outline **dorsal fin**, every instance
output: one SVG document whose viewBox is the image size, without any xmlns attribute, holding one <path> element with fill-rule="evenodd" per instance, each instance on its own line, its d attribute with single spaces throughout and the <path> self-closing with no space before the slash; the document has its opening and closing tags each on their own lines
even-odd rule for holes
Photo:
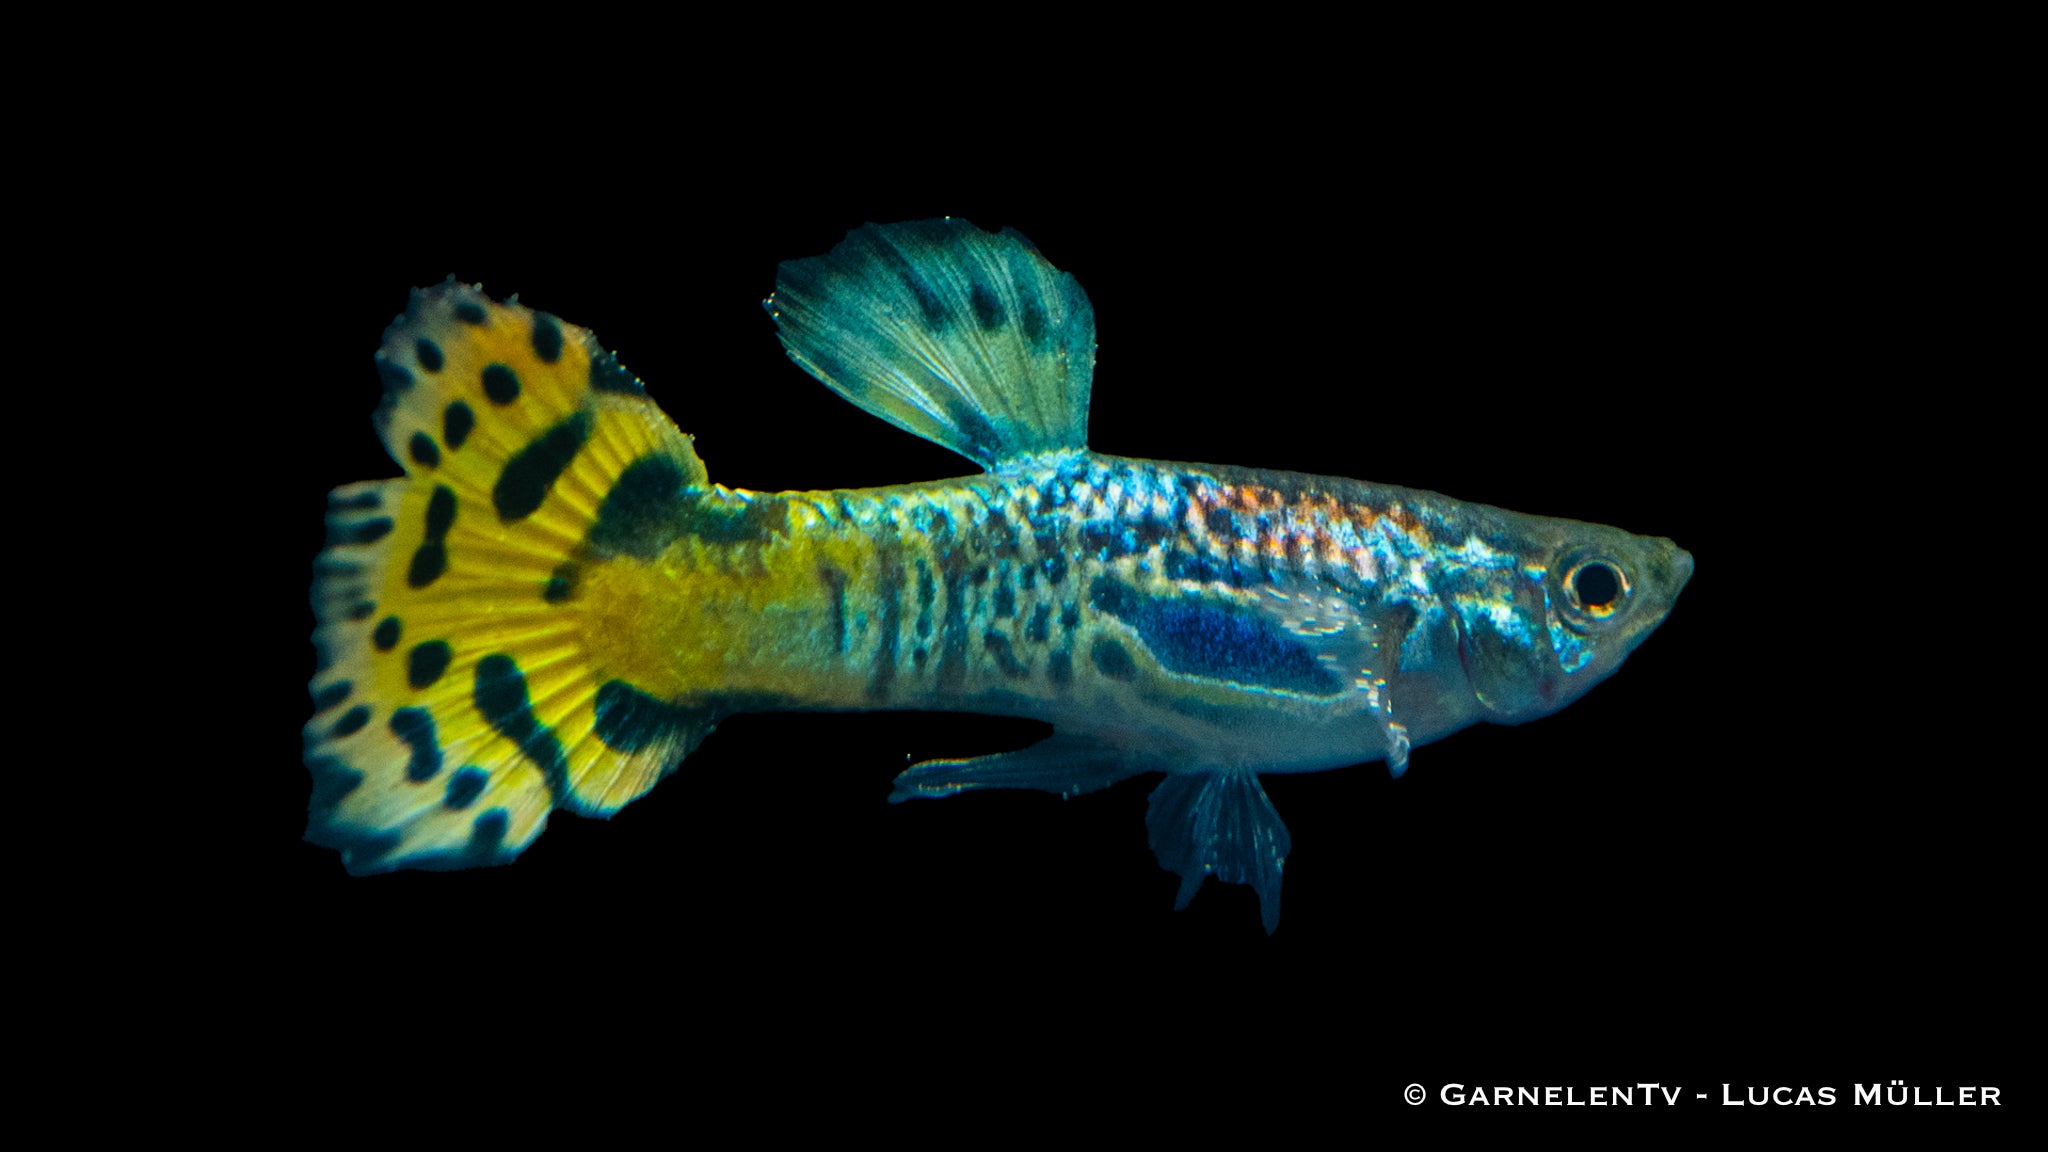
<svg viewBox="0 0 2048 1152">
<path fill-rule="evenodd" d="M 775 294 L 766 301 L 790 357 L 825 384 L 871 414 L 988 466 L 1016 457 L 1084 447 L 1095 344 L 1092 309 L 1077 280 L 1050 265 L 1018 232 L 987 233 L 962 220 L 943 219 L 857 228 L 828 255 L 781 264 Z"/>
</svg>

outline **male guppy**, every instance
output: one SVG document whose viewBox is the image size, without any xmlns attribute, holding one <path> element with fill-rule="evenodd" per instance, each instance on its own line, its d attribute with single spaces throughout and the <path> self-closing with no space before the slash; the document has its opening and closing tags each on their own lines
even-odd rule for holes
<svg viewBox="0 0 2048 1152">
<path fill-rule="evenodd" d="M 1092 310 L 1081 288 L 1013 231 L 995 235 L 951 219 L 857 229 L 828 256 L 784 264 L 768 307 L 795 362 L 862 409 L 969 457 L 986 470 L 971 478 L 866 490 L 765 493 L 716 486 L 686 437 L 586 330 L 452 282 L 416 293 L 376 358 L 388 390 L 376 424 L 406 476 L 336 489 L 314 589 L 319 654 L 307 756 L 315 781 L 308 838 L 338 849 L 353 873 L 508 862 L 540 833 L 552 808 L 608 817 L 671 772 L 725 715 L 757 710 L 910 708 L 985 711 L 1050 721 L 1054 736 L 1011 754 L 919 763 L 898 777 L 894 800 L 1005 786 L 1079 794 L 1143 772 L 1164 772 L 1146 817 L 1153 849 L 1189 899 L 1207 876 L 1255 886 L 1271 931 L 1290 837 L 1256 775 L 1385 760 L 1398 775 L 1412 747 L 1481 720 L 1515 723 L 1559 709 L 1611 672 L 1666 615 L 1693 563 L 1673 542 L 1336 478 L 1102 457 L 1084 444 L 1095 345 Z"/>
</svg>

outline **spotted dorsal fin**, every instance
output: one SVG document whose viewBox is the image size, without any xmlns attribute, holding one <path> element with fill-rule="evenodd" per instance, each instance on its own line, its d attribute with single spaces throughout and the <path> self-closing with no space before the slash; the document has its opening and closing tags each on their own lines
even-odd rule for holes
<svg viewBox="0 0 2048 1152">
<path fill-rule="evenodd" d="M 866 411 L 992 468 L 1003 460 L 1084 446 L 1095 347 L 1092 309 L 1077 280 L 1050 265 L 1018 232 L 987 233 L 962 220 L 949 218 L 854 229 L 829 255 L 782 263 L 775 293 L 766 303 L 790 357 L 821 381 Z"/>
<path fill-rule="evenodd" d="M 313 595 L 321 667 L 311 685 L 315 715 L 306 730 L 307 762 L 315 780 L 307 839 L 339 849 L 351 872 L 465 866 L 508 861 L 540 833 L 552 808 L 607 816 L 652 786 L 710 729 L 711 717 L 647 697 L 614 642 L 590 628 L 587 589 L 607 559 L 605 526 L 630 521 L 633 503 L 670 499 L 706 477 L 691 444 L 588 332 L 453 282 L 417 292 L 376 355 L 387 388 L 377 427 L 406 476 L 345 486 L 330 496 L 328 545 L 316 565 Z"/>
</svg>

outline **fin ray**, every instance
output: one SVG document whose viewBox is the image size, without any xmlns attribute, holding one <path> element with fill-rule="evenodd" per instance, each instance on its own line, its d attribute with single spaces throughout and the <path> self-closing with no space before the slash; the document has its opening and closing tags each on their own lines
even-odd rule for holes
<svg viewBox="0 0 2048 1152">
<path fill-rule="evenodd" d="M 1121 751 L 1080 738 L 1057 734 L 1020 750 L 965 759 L 932 760 L 915 765 L 897 776 L 890 801 L 896 804 L 910 799 L 942 797 L 985 788 L 1024 788 L 1057 793 L 1064 798 L 1092 792 L 1151 768 Z"/>
<path fill-rule="evenodd" d="M 1185 908 L 1205 878 L 1212 876 L 1225 883 L 1250 884 L 1259 895 L 1263 923 L 1269 935 L 1278 927 L 1281 874 L 1292 840 L 1252 769 L 1227 769 L 1214 771 L 1170 773 L 1149 798 L 1147 822 L 1151 845 L 1162 867 L 1182 877 L 1175 908 Z"/>
<path fill-rule="evenodd" d="M 608 816 L 669 772 L 710 727 L 709 721 L 675 724 L 662 738 L 624 749 L 606 745 L 597 729 L 603 662 L 576 598 L 543 595 L 582 553 L 606 496 L 630 464 L 657 455 L 684 484 L 703 484 L 707 475 L 689 442 L 588 332 L 516 304 L 501 304 L 452 281 L 419 292 L 387 333 L 377 359 L 388 390 L 375 422 L 404 478 L 345 486 L 331 496 L 329 545 L 317 563 L 313 597 L 322 667 L 311 686 L 317 710 L 306 731 L 308 765 L 316 778 L 307 839 L 340 849 L 351 872 L 458 867 L 509 861 L 538 835 L 554 807 Z"/>
<path fill-rule="evenodd" d="M 855 229 L 829 255 L 783 263 L 774 295 L 766 302 L 790 358 L 849 401 L 890 423 L 993 468 L 1002 460 L 1084 447 L 1095 345 L 1092 307 L 1075 279 L 1051 266 L 1017 231 L 989 234 L 962 220 L 948 218 Z"/>
</svg>

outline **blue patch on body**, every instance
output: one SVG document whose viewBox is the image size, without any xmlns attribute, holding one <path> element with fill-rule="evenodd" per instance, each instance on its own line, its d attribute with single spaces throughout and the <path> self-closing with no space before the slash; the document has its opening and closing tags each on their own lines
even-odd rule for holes
<svg viewBox="0 0 2048 1152">
<path fill-rule="evenodd" d="M 1232 604 L 1213 602 L 1197 597 L 1149 597 L 1114 579 L 1098 578 L 1090 588 L 1092 606 L 1129 624 L 1164 668 L 1178 673 L 1319 696 L 1336 696 L 1346 689 L 1341 678 L 1320 662 L 1306 646 L 1278 632 L 1265 618 Z"/>
</svg>

